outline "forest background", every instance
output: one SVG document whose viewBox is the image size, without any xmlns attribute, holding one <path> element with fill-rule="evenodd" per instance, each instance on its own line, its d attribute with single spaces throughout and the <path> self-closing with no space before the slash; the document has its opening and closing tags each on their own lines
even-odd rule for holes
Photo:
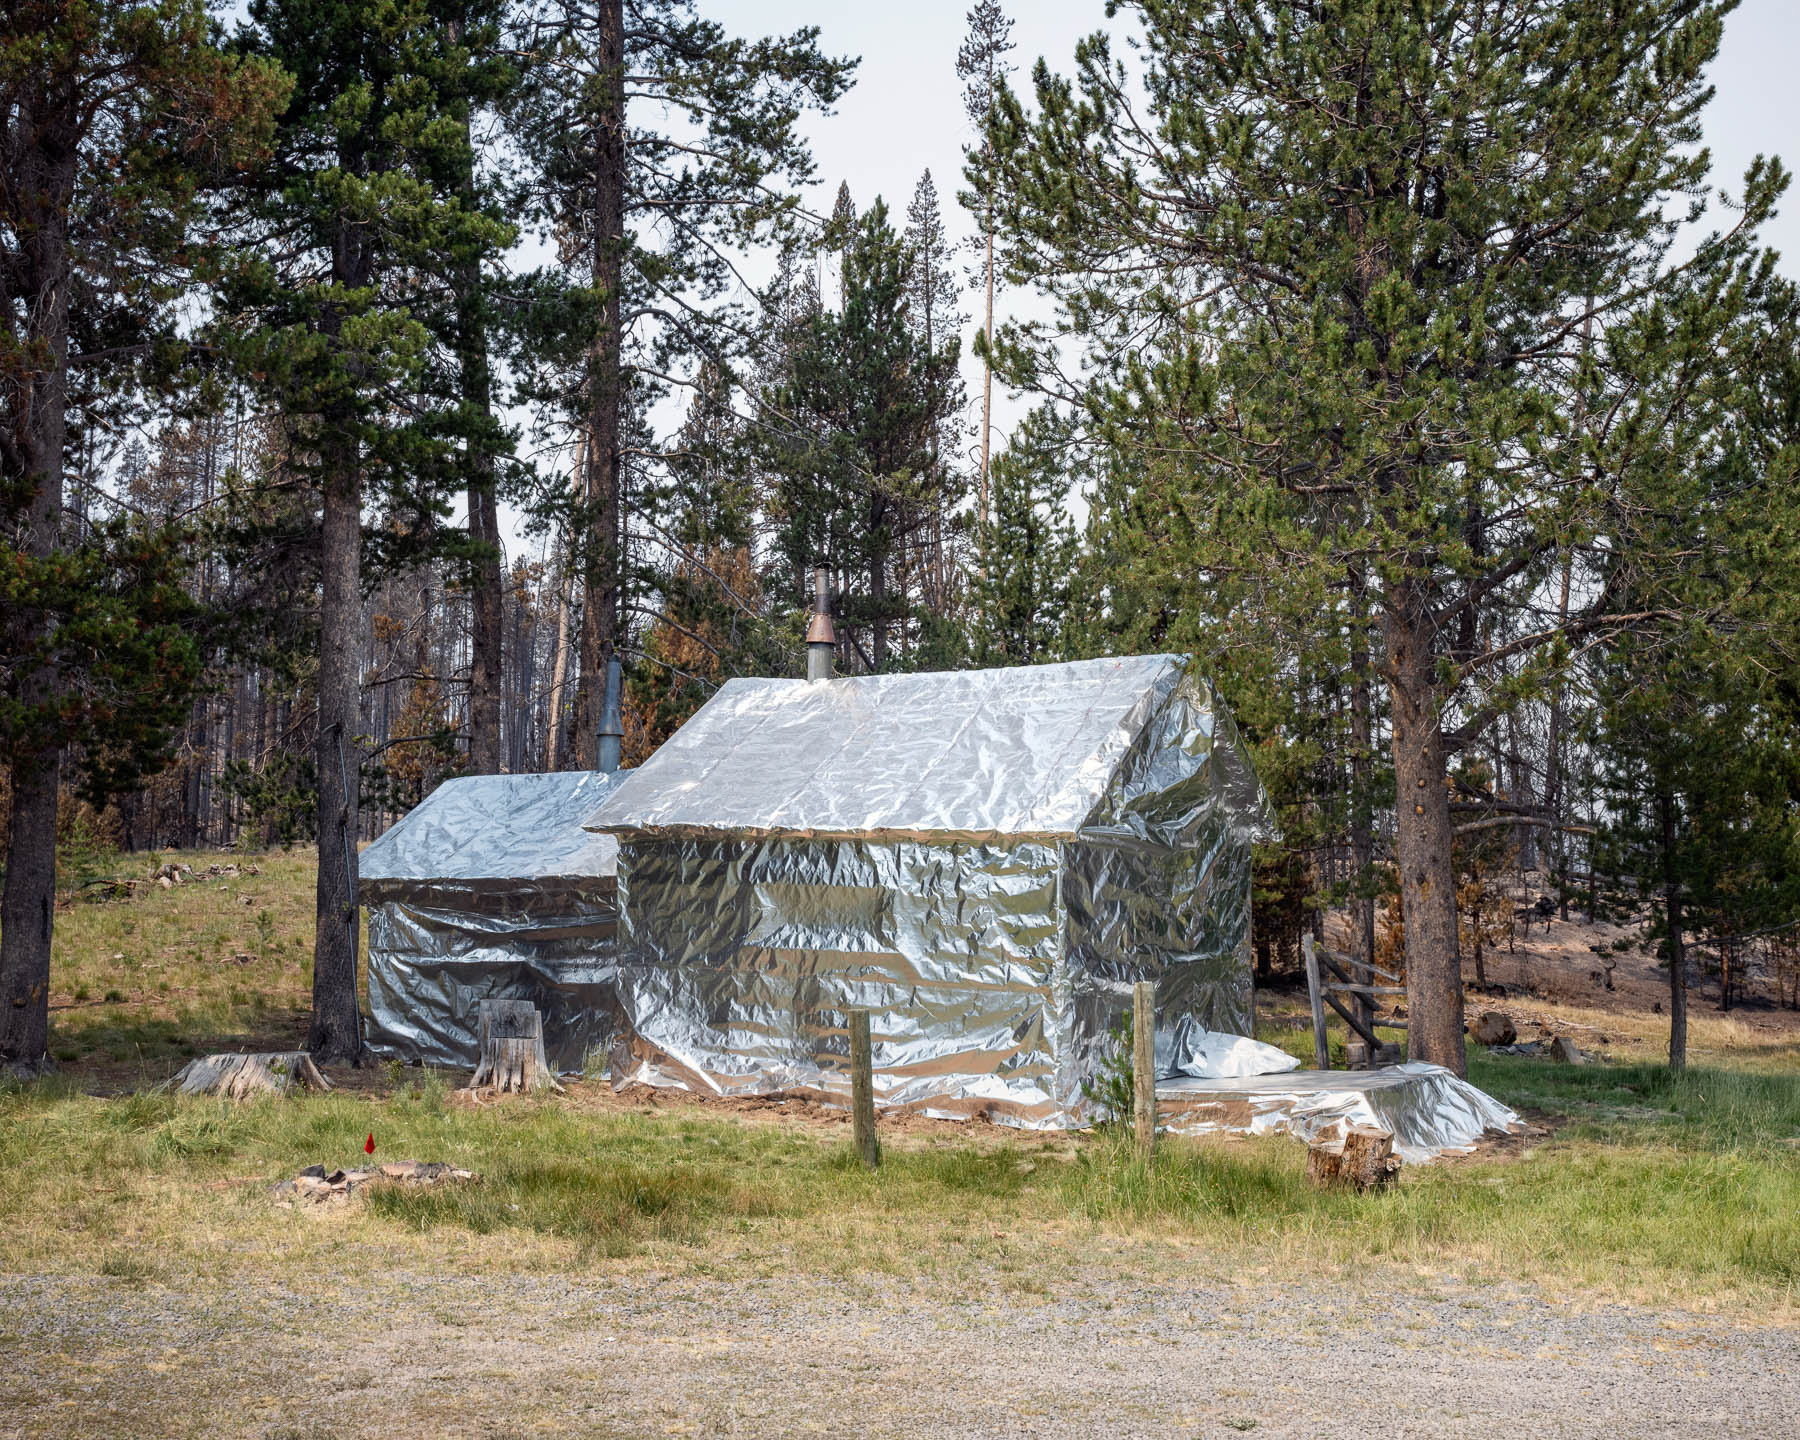
<svg viewBox="0 0 1800 1440">
<path fill-rule="evenodd" d="M 259 0 L 227 23 L 179 0 L 117 8 L 47 2 L 15 11 L 7 59 L 5 479 L 5 897 L 0 909 L 0 1058 L 26 1069 L 43 1061 L 53 896 L 98 851 L 315 842 L 321 847 L 313 1047 L 329 1059 L 356 1054 L 354 850 L 453 774 L 593 767 L 608 660 L 623 661 L 623 761 L 638 764 L 730 675 L 800 673 L 809 568 L 833 573 L 842 673 L 1039 662 L 1156 648 L 1190 650 L 1231 700 L 1283 823 L 1258 862 L 1258 968 L 1292 968 L 1300 934 L 1347 906 L 1360 950 L 1406 972 L 1414 1054 L 1462 1067 L 1462 971 L 1529 900 L 1632 919 L 1669 969 L 1675 1064 L 1685 986 L 1800 1004 L 1800 781 L 1794 773 L 1797 315 L 1783 237 L 1780 88 L 1757 75 L 1793 24 L 1776 5 L 1458 6 L 1180 4 L 937 7 L 896 36 L 779 3 L 715 10 L 659 0 L 411 1 L 368 14 L 321 0 Z M 1418 92 L 1494 127 L 1488 152 L 1456 152 L 1479 183 L 1431 205 L 1309 207 L 1283 176 L 1401 173 L 1360 116 L 1277 126 L 1268 156 L 1218 117 L 1299 114 L 1295 89 L 1356 95 L 1358 65 L 1395 77 L 1401 112 L 1419 55 L 1467 59 L 1478 37 L 1521 60 L 1431 74 Z M 1183 88 L 1196 56 L 1261 22 L 1314 60 L 1311 71 L 1251 45 Z M 1363 281 L 1449 216 L 1466 249 L 1390 275 L 1403 299 Z M 1291 219 L 1303 244 L 1242 221 Z M 1530 132 L 1522 98 L 1557 124 Z M 1110 56 L 1077 37 L 1112 29 Z"/>
</svg>

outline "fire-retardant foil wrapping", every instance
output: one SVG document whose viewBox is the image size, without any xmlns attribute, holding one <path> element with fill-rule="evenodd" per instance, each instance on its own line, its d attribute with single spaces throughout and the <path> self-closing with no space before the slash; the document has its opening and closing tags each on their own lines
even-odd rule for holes
<svg viewBox="0 0 1800 1440">
<path fill-rule="evenodd" d="M 603 1055 L 620 1026 L 614 956 L 616 936 L 616 841 L 583 830 L 581 822 L 616 784 L 617 775 L 563 774 L 470 777 L 447 781 L 360 856 L 360 897 L 368 916 L 370 1045 L 380 1052 L 432 1064 L 469 1067 L 477 1062 L 477 1005 L 484 998 L 529 999 L 543 1014 L 547 1057 L 559 1070 L 577 1070 L 596 1049 Z"/>
<path fill-rule="evenodd" d="M 1308 1142 L 1340 1138 L 1348 1125 L 1374 1126 L 1393 1134 L 1395 1154 L 1411 1165 L 1469 1149 L 1486 1133 L 1509 1133 L 1522 1128 L 1519 1115 L 1442 1066 L 1413 1062 L 1373 1071 L 1293 1072 L 1216 1080 L 1175 1077 L 1158 1081 L 1158 1107 L 1170 1133 L 1203 1134 L 1224 1131 L 1247 1134 L 1290 1134 Z"/>
<path fill-rule="evenodd" d="M 818 683 L 732 680 L 641 769 L 630 773 L 587 823 L 619 838 L 619 932 L 613 1078 L 730 1094 L 808 1091 L 840 1099 L 848 1092 L 846 1010 L 871 1010 L 877 1104 L 1034 1127 L 1061 1127 L 1086 1119 L 1081 1084 L 1095 1073 L 1138 979 L 1158 983 L 1158 1029 L 1250 1031 L 1250 845 L 1268 826 L 1267 804 L 1226 712 L 1179 656 L 1152 656 L 996 671 L 847 678 Z"/>
</svg>

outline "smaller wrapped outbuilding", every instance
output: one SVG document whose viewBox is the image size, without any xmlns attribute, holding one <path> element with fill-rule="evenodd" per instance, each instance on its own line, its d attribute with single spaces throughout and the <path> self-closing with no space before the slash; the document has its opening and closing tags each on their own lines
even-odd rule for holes
<svg viewBox="0 0 1800 1440">
<path fill-rule="evenodd" d="M 1267 802 L 1226 710 L 1183 656 L 1155 655 L 995 670 L 797 680 L 733 679 L 597 808 L 588 826 L 618 839 L 620 938 L 614 970 L 621 1016 L 612 1077 L 725 1094 L 799 1090 L 838 1096 L 846 1089 L 847 1009 L 871 1011 L 878 1104 L 1034 1127 L 1077 1125 L 1085 1118 L 1081 1085 L 1095 1073 L 1136 980 L 1157 981 L 1159 1043 L 1177 1050 L 1201 1029 L 1248 1034 L 1251 1020 L 1250 925 L 1251 844 L 1268 826 Z"/>
<path fill-rule="evenodd" d="M 577 772 L 469 777 L 447 781 L 361 853 L 360 899 L 368 914 L 370 1044 L 379 1051 L 427 1063 L 471 1067 L 477 1062 L 477 1006 L 485 998 L 529 999 L 542 1014 L 548 1060 L 560 1071 L 579 1070 L 592 1049 L 605 1049 L 618 1023 L 612 967 L 616 931 L 616 841 L 584 829 L 582 823 L 620 779 L 620 775 Z"/>
</svg>

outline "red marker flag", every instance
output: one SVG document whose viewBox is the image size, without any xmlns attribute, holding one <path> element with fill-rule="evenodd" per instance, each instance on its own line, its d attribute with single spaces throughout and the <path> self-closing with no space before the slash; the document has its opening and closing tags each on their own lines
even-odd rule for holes
<svg viewBox="0 0 1800 1440">
<path fill-rule="evenodd" d="M 364 1147 L 366 1154 L 373 1154 L 375 1148 L 375 1144 L 372 1131 L 368 1137 Z"/>
</svg>

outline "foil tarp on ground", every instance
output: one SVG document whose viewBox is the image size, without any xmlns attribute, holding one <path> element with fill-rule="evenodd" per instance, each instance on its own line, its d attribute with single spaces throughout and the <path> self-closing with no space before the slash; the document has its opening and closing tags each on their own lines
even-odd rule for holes
<svg viewBox="0 0 1800 1440">
<path fill-rule="evenodd" d="M 544 775 L 480 776 L 449 780 L 361 854 L 359 897 L 368 910 L 370 1043 L 376 1051 L 426 1063 L 470 1067 L 477 1061 L 478 1002 L 486 998 L 529 999 L 543 1015 L 547 1056 L 560 1071 L 579 1070 L 592 1052 L 607 1053 L 622 1022 L 615 969 L 617 842 L 585 830 L 580 823 L 618 782 L 613 775 L 563 773 Z"/>
<path fill-rule="evenodd" d="M 1408 1164 L 1470 1149 L 1484 1134 L 1514 1132 L 1522 1123 L 1516 1113 L 1443 1067 L 1415 1062 L 1371 1071 L 1291 1071 L 1278 1074 L 1220 1079 L 1172 1078 L 1157 1082 L 1158 1111 L 1170 1134 L 1291 1134 L 1309 1143 L 1341 1133 L 1345 1125 L 1372 1125 L 1394 1134 L 1395 1153 Z"/>
<path fill-rule="evenodd" d="M 1250 845 L 1268 826 L 1266 803 L 1227 713 L 1178 656 L 1155 656 L 986 672 L 865 677 L 820 683 L 732 680 L 587 822 L 619 839 L 620 930 L 615 1078 L 730 1095 L 801 1091 L 841 1100 L 848 1092 L 846 1010 L 870 1009 L 878 1105 L 1034 1127 L 1077 1125 L 1087 1118 L 1081 1084 L 1096 1072 L 1137 979 L 1159 983 L 1159 1029 L 1249 1031 Z"/>
</svg>

